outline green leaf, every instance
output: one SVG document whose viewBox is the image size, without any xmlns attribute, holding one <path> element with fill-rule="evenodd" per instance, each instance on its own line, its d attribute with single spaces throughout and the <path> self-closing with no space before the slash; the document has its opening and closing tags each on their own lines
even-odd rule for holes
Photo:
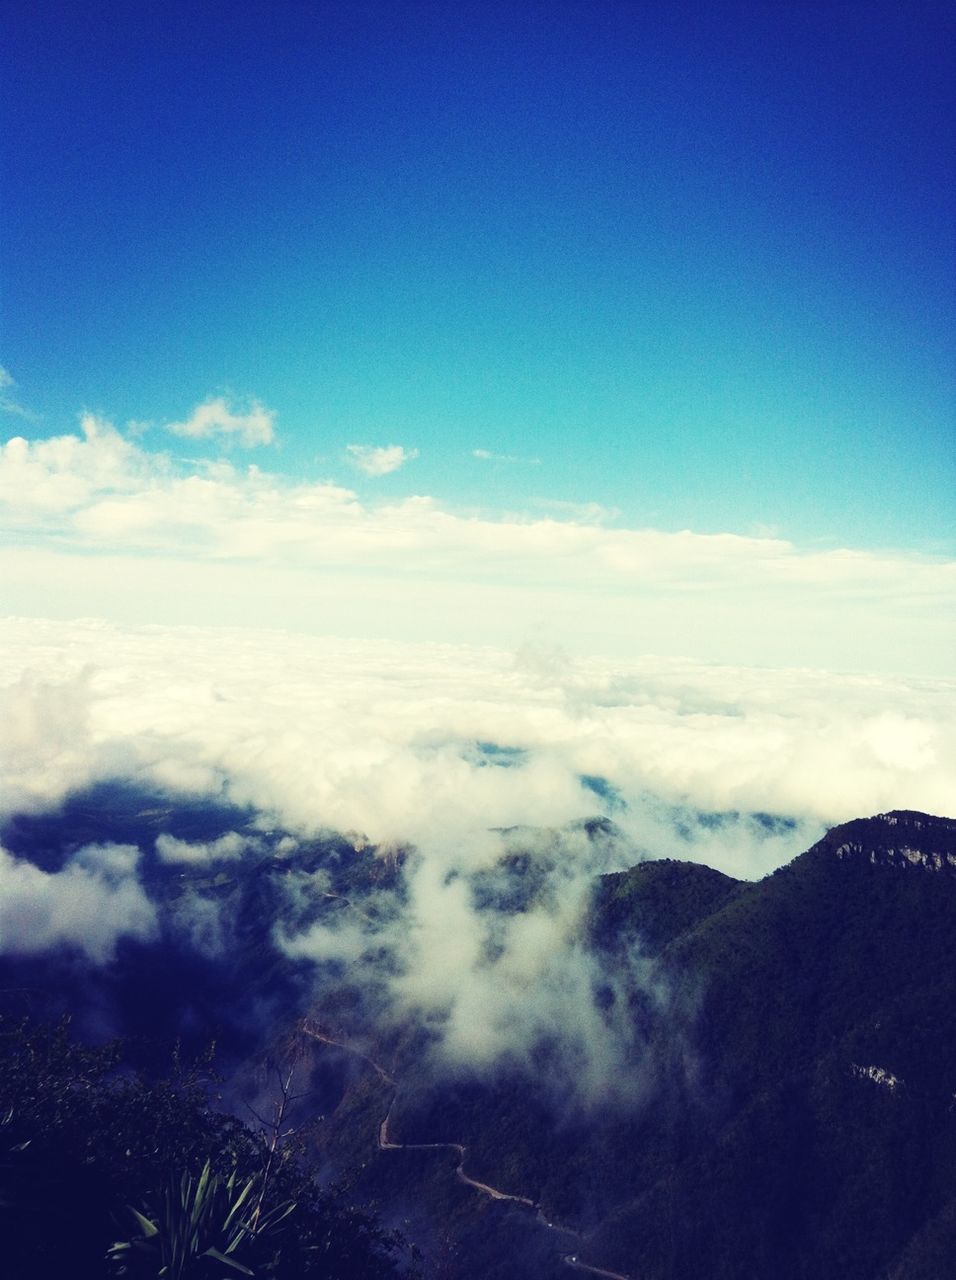
<svg viewBox="0 0 956 1280">
<path fill-rule="evenodd" d="M 145 1237 L 150 1238 L 158 1234 L 158 1229 L 157 1225 L 147 1218 L 133 1207 L 129 1206 L 131 1212 L 134 1216 L 139 1224 Z"/>
<path fill-rule="evenodd" d="M 224 1230 L 228 1230 L 236 1216 L 249 1197 L 254 1185 L 255 1179 L 251 1178 L 243 1185 L 238 1196 L 232 1205 L 224 1221 Z"/>
<path fill-rule="evenodd" d="M 214 1247 L 210 1246 L 202 1256 L 209 1257 L 224 1264 L 229 1266 L 244 1275 L 251 1276 L 255 1274 L 252 1270 L 235 1260 L 227 1256 Z"/>
</svg>

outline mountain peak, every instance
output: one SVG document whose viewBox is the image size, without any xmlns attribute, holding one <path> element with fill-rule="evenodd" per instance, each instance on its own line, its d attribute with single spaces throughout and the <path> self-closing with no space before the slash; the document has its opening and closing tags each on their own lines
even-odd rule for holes
<svg viewBox="0 0 956 1280">
<path fill-rule="evenodd" d="M 874 865 L 899 867 L 904 869 L 914 867 L 956 875 L 956 820 L 934 816 L 916 811 L 894 810 L 867 818 L 856 819 L 832 828 L 815 847 L 840 860 L 864 860 Z"/>
</svg>

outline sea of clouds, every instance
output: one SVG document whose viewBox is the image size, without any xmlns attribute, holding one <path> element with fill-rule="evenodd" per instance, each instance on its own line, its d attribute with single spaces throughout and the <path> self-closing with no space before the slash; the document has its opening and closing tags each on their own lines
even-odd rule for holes
<svg viewBox="0 0 956 1280">
<path fill-rule="evenodd" d="M 229 803 L 256 811 L 261 836 L 231 831 L 193 844 L 162 833 L 154 853 L 187 869 L 262 857 L 272 830 L 290 844 L 322 832 L 348 833 L 355 846 L 404 851 L 402 911 L 342 912 L 276 938 L 292 955 L 341 964 L 383 993 L 390 1019 L 419 1017 L 438 1029 L 447 1059 L 477 1065 L 525 1057 L 560 1029 L 569 1073 L 600 1095 L 628 1031 L 597 1009 L 592 993 L 612 979 L 581 946 L 581 924 L 595 877 L 653 856 L 696 860 L 742 878 L 758 878 L 806 849 L 829 824 L 897 807 L 956 813 L 956 682 L 950 679 L 954 563 L 911 553 L 797 547 L 779 536 L 621 528 L 598 507 L 554 517 L 453 510 L 426 496 L 373 499 L 332 480 L 287 478 L 222 456 L 185 458 L 145 444 L 142 423 L 122 431 L 87 413 L 77 434 L 9 441 L 0 452 L 0 564 L 9 616 L 0 620 L 0 818 L 49 812 L 97 782 L 125 782 L 152 794 Z M 77 851 L 60 871 L 42 870 L 0 848 L 0 953 L 69 945 L 104 964 L 123 935 L 149 939 L 160 926 L 141 885 L 141 849 L 97 842 Z M 165 431 L 185 446 L 217 437 L 248 448 L 271 445 L 275 414 L 254 403 L 241 413 L 215 398 Z M 479 897 L 474 886 L 506 867 L 510 829 L 548 862 L 547 889 L 517 914 Z M 228 946 L 229 923 L 211 900 L 197 898 L 183 923 L 193 942 L 214 951 Z M 359 454 L 370 485 L 413 456 L 396 446 Z M 614 821 L 613 837 L 593 841 L 573 824 L 602 813 Z M 652 993 L 663 989 L 635 952 L 631 976 Z M 289 888 L 312 898 L 326 890 L 319 876 Z"/>
<path fill-rule="evenodd" d="M 809 847 L 828 824 L 900 806 L 944 813 L 956 811 L 956 685 L 950 682 L 727 667 L 648 657 L 628 663 L 574 660 L 559 651 L 529 644 L 517 651 L 317 638 L 273 631 L 120 626 L 100 621 L 6 619 L 0 626 L 0 813 L 53 811 L 69 796 L 99 782 L 122 780 L 150 792 L 248 805 L 291 841 L 326 831 L 350 832 L 355 843 L 413 849 L 405 867 L 408 895 L 399 927 L 346 913 L 283 942 L 294 954 L 344 960 L 357 970 L 384 946 L 394 960 L 390 991 L 396 1010 L 420 1009 L 443 1023 L 448 1053 L 485 1062 L 521 1041 L 514 1028 L 570 1027 L 578 1010 L 581 1043 L 593 1042 L 592 1005 L 578 998 L 594 977 L 578 947 L 580 922 L 594 877 L 651 856 L 699 860 L 742 878 L 757 878 Z M 147 937 L 156 925 L 137 878 L 136 850 L 98 846 L 82 851 L 56 875 L 3 854 L 0 863 L 0 946 L 14 950 L 72 940 L 100 961 L 123 932 Z M 549 841 L 552 887 L 531 909 L 517 916 L 475 905 L 473 877 L 501 865 L 507 828 L 523 828 L 522 842 Z M 230 833 L 196 845 L 161 835 L 155 852 L 164 861 L 224 863 L 262 855 L 261 841 Z M 603 812 L 616 824 L 614 839 L 594 842 L 568 826 Z M 700 812 L 738 814 L 718 824 L 698 824 Z M 793 823 L 767 827 L 753 813 L 780 815 Z"/>
<path fill-rule="evenodd" d="M 573 660 L 559 650 L 529 644 L 513 653 L 487 648 L 350 641 L 269 631 L 118 626 L 101 621 L 0 620 L 0 811 L 40 810 L 97 781 L 118 777 L 175 792 L 222 797 L 272 814 L 291 831 L 354 830 L 376 843 L 434 843 L 502 825 L 557 826 L 603 811 L 600 797 L 582 779 L 602 779 L 619 798 L 614 820 L 640 844 L 661 834 L 649 822 L 654 800 L 704 811 L 767 812 L 821 825 L 897 806 L 952 812 L 956 779 L 956 682 L 703 665 L 684 660 L 645 658 L 628 663 Z M 716 865 L 742 875 L 758 876 L 787 857 L 783 846 L 755 861 L 751 850 L 721 849 L 718 835 L 708 838 L 707 855 Z M 674 834 L 660 855 L 683 846 Z"/>
</svg>

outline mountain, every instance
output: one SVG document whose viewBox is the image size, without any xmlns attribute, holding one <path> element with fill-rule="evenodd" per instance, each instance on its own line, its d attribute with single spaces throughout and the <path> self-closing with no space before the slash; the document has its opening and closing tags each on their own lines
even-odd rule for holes
<svg viewBox="0 0 956 1280">
<path fill-rule="evenodd" d="M 704 1256 L 710 1276 L 944 1276 L 956 1256 L 950 1202 L 956 1190 L 956 968 L 951 947 L 956 921 L 956 822 L 901 811 L 838 826 L 808 852 L 758 885 L 742 887 L 668 944 L 663 957 L 683 992 L 702 990 L 697 1026 L 702 1124 L 697 1139 L 655 1184 L 615 1211 L 593 1239 L 594 1256 L 635 1266 L 643 1279 L 695 1275 Z"/>
<path fill-rule="evenodd" d="M 708 1277 L 829 1277 L 904 1280 L 952 1274 L 956 1259 L 956 822 L 900 811 L 839 826 L 794 862 L 757 884 L 740 883 L 702 866 L 652 860 L 597 883 L 588 920 L 589 945 L 623 966 L 637 947 L 650 967 L 631 995 L 630 1017 L 644 1029 L 629 1069 L 642 1078 L 633 1103 L 576 1113 L 523 1073 L 499 1072 L 494 1079 L 420 1082 L 412 1062 L 402 1068 L 390 1125 L 402 1142 L 462 1142 L 470 1176 L 540 1203 L 545 1218 L 583 1234 L 563 1237 L 548 1259 L 533 1252 L 514 1224 L 519 1211 L 472 1198 L 471 1211 L 460 1207 L 458 1276 L 561 1275 L 560 1253 L 570 1251 L 597 1267 L 644 1280 Z M 364 1177 L 371 1193 L 405 1207 L 412 1197 L 449 1212 L 420 1153 L 378 1152 Z M 387 1103 L 387 1093 L 365 1078 L 345 1100 L 351 1127 Z M 488 1258 L 490 1221 L 504 1247 Z M 335 1142 L 334 1116 L 326 1137 Z"/>
<path fill-rule="evenodd" d="M 295 1047 L 302 1083 L 312 1154 L 358 1204 L 373 1205 L 422 1247 L 426 1274 L 451 1280 L 558 1280 L 574 1265 L 641 1280 L 810 1280 L 943 1280 L 956 1264 L 956 821 L 901 810 L 840 825 L 787 866 L 754 884 L 697 864 L 649 858 L 594 880 L 564 954 L 586 1016 L 577 1027 L 545 1022 L 524 1049 L 476 1064 L 442 1058 L 440 1024 L 388 1003 L 408 893 L 404 851 L 385 852 L 337 835 L 298 841 L 234 807 L 180 806 L 110 789 L 73 800 L 60 814 L 9 819 L 0 835 L 11 854 L 55 874 L 89 841 L 120 841 L 141 849 L 140 877 L 159 921 L 153 936 L 120 940 L 115 963 L 96 965 L 70 947 L 0 957 L 0 982 L 8 1003 L 27 989 L 33 1013 L 71 1011 L 81 1032 L 132 1034 L 127 1054 L 149 1058 L 144 1037 L 218 1042 L 225 1100 L 236 1108 L 261 1097 L 268 1062 Z M 479 869 L 462 892 L 496 927 L 535 922 L 535 912 L 561 898 L 559 834 L 513 832 L 499 866 Z M 359 923 L 359 949 L 318 962 L 281 945 L 281 937 Z M 600 852 L 619 838 L 612 822 L 578 824 L 575 848 Z M 168 862 L 158 855 L 160 835 L 196 842 L 191 861 Z M 246 843 L 244 857 L 227 856 L 224 832 Z M 538 994 L 527 989 L 529 1018 Z"/>
</svg>

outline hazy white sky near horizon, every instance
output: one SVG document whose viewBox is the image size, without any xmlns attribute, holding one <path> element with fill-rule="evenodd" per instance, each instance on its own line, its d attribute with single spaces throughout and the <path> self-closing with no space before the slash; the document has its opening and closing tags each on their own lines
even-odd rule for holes
<svg viewBox="0 0 956 1280">
<path fill-rule="evenodd" d="M 0 519 L 4 536 L 0 553 L 5 613 L 60 618 L 96 616 L 123 623 L 255 625 L 346 637 L 518 646 L 531 640 L 585 655 L 630 659 L 649 653 L 739 664 L 944 676 L 952 670 L 956 561 L 914 552 L 795 545 L 780 537 L 629 528 L 595 502 L 551 512 L 457 509 L 420 494 L 383 498 L 361 496 L 340 479 L 291 480 L 221 444 L 254 446 L 279 437 L 273 412 L 256 403 L 240 411 L 218 401 L 197 405 L 188 419 L 143 436 L 134 423 L 124 430 L 86 413 L 75 431 L 31 441 L 13 435 L 0 452 Z M 199 456 L 183 456 L 178 439 L 215 436 Z"/>
</svg>

